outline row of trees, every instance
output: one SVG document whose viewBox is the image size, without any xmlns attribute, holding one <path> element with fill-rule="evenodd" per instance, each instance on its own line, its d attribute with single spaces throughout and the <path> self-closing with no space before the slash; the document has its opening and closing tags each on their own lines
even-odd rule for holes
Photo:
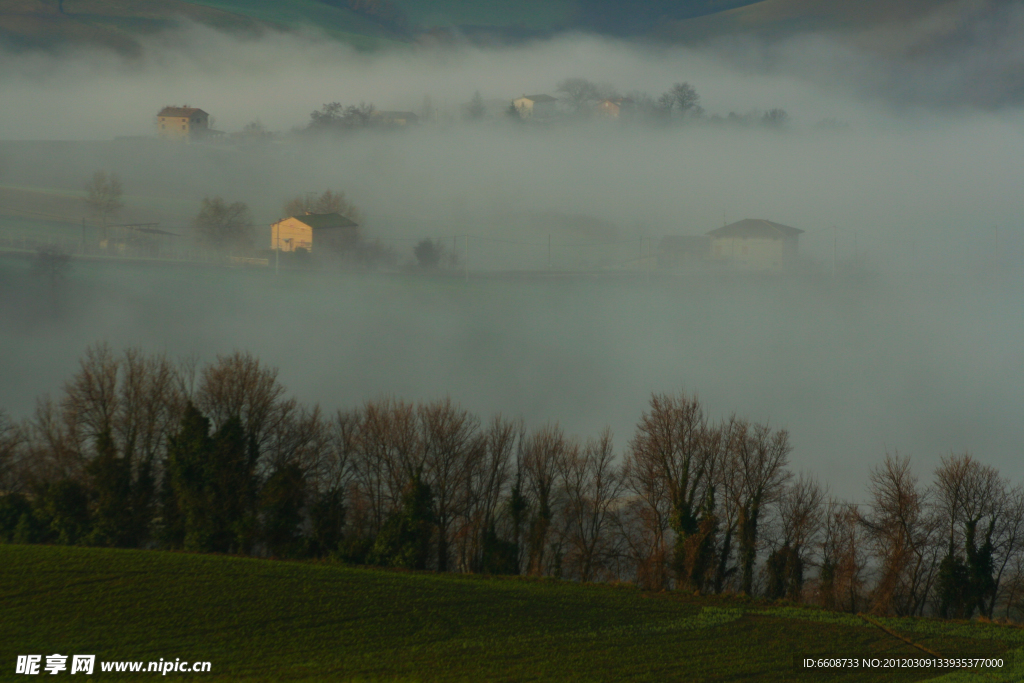
<svg viewBox="0 0 1024 683">
<path fill-rule="evenodd" d="M 653 123 L 701 121 L 742 125 L 762 125 L 780 129 L 789 123 L 789 114 L 781 108 L 743 113 L 731 112 L 727 115 L 708 115 L 700 103 L 700 96 L 692 85 L 686 82 L 678 82 L 659 96 L 636 90 L 622 94 L 612 85 L 597 83 L 578 76 L 562 79 L 555 87 L 563 113 L 572 118 L 583 119 L 602 113 L 601 102 L 610 101 L 614 104 L 614 116 L 620 120 Z M 311 112 L 305 131 L 342 131 L 372 127 L 388 127 L 390 123 L 388 118 L 375 115 L 375 105 L 363 103 L 345 106 L 338 102 L 324 104 L 319 110 Z M 485 119 L 488 113 L 488 107 L 479 91 L 475 91 L 469 102 L 462 106 L 462 119 L 473 121 Z M 521 121 L 522 115 L 513 103 L 509 103 L 504 113 L 509 120 Z M 428 120 L 434 116 L 427 97 L 421 119 Z"/>
<path fill-rule="evenodd" d="M 700 96 L 692 85 L 687 82 L 676 83 L 668 90 L 657 96 L 642 91 L 634 90 L 623 95 L 611 85 L 595 83 L 580 77 L 565 78 L 557 84 L 556 89 L 564 105 L 575 115 L 585 117 L 599 111 L 598 105 L 607 100 L 615 101 L 619 108 L 618 117 L 625 119 L 634 119 L 651 122 L 684 121 L 699 121 L 722 122 L 749 125 L 758 123 L 777 128 L 785 126 L 790 119 L 785 109 L 775 108 L 762 112 L 755 111 L 743 114 L 732 112 L 725 116 L 707 114 L 700 103 Z"/>
<path fill-rule="evenodd" d="M 789 471 L 790 440 L 787 431 L 735 417 L 714 422 L 694 396 L 654 395 L 623 454 L 617 454 L 609 431 L 583 441 L 568 436 L 555 424 L 528 431 L 522 421 L 497 415 L 485 422 L 447 399 L 416 405 L 388 398 L 331 414 L 289 398 L 273 370 L 246 353 L 234 353 L 205 366 L 101 346 L 90 348 L 59 400 L 41 399 L 32 418 L 17 424 L 0 419 L 0 537 L 4 541 L 179 549 L 283 557 L 332 557 L 356 563 L 441 571 L 525 574 L 583 581 L 628 580 L 646 588 L 757 595 L 817 602 L 833 609 L 905 615 L 1018 616 L 1024 604 L 1024 494 L 994 469 L 965 454 L 946 457 L 927 488 L 914 476 L 908 459 L 890 455 L 871 473 L 868 505 L 834 499 L 814 478 Z"/>
</svg>

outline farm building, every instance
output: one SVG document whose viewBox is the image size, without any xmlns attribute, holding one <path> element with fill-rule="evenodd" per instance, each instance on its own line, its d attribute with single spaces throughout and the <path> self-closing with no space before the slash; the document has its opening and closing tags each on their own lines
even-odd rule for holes
<svg viewBox="0 0 1024 683">
<path fill-rule="evenodd" d="M 792 266 L 796 261 L 798 253 L 798 239 L 803 230 L 761 219 L 746 219 L 718 228 L 707 233 L 711 241 L 711 258 L 728 262 L 734 266 L 755 270 L 782 270 Z"/>
<path fill-rule="evenodd" d="M 597 111 L 607 117 L 616 119 L 631 113 L 635 106 L 634 100 L 627 97 L 616 97 L 603 100 L 597 106 Z"/>
<path fill-rule="evenodd" d="M 419 123 L 419 116 L 412 112 L 398 111 L 374 110 L 371 114 L 372 121 L 376 124 L 391 126 L 404 126 Z"/>
<path fill-rule="evenodd" d="M 200 109 L 186 106 L 182 107 L 168 106 L 160 110 L 157 115 L 157 127 L 158 137 L 163 139 L 180 140 L 189 140 L 203 136 L 211 132 L 209 125 L 209 114 Z"/>
<path fill-rule="evenodd" d="M 556 113 L 556 104 L 558 100 L 551 96 L 544 94 L 537 95 L 524 95 L 512 101 L 521 118 L 544 118 L 552 116 Z"/>
<path fill-rule="evenodd" d="M 278 249 L 285 252 L 292 252 L 299 248 L 312 252 L 315 243 L 317 248 L 332 251 L 341 251 L 353 247 L 358 239 L 358 225 L 348 218 L 337 213 L 316 214 L 308 213 L 304 215 L 289 217 L 271 225 L 271 249 Z"/>
</svg>

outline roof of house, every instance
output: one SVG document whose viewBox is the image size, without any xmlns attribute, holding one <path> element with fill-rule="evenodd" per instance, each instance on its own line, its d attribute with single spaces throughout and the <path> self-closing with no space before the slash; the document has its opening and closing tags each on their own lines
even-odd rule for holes
<svg viewBox="0 0 1024 683">
<path fill-rule="evenodd" d="M 160 110 L 157 116 L 164 117 L 190 117 L 197 113 L 209 116 L 209 114 L 201 109 L 190 107 L 181 107 L 167 106 Z"/>
<path fill-rule="evenodd" d="M 348 218 L 337 213 L 328 213 L 322 214 L 308 213 L 303 215 L 295 216 L 293 218 L 307 225 L 315 230 L 337 228 L 345 228 L 358 227 L 358 224 Z"/>
<path fill-rule="evenodd" d="M 710 231 L 706 234 L 714 238 L 785 238 L 796 237 L 805 231 L 763 219 L 744 219 Z"/>
<path fill-rule="evenodd" d="M 516 99 L 525 99 L 530 100 L 536 103 L 539 102 L 555 102 L 558 100 L 551 96 L 544 94 L 539 94 L 537 95 L 524 95 Z"/>
</svg>

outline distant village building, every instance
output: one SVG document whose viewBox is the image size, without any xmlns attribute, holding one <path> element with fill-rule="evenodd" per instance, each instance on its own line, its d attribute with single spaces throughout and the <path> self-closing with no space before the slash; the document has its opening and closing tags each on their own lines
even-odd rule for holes
<svg viewBox="0 0 1024 683">
<path fill-rule="evenodd" d="M 212 132 L 209 126 L 209 114 L 199 108 L 187 107 L 167 106 L 160 110 L 157 116 L 157 130 L 159 138 L 174 140 L 189 140 L 202 137 Z"/>
<path fill-rule="evenodd" d="M 412 112 L 395 111 L 375 110 L 371 114 L 372 119 L 375 124 L 382 124 L 392 126 L 404 126 L 418 123 L 420 118 L 418 115 Z"/>
<path fill-rule="evenodd" d="M 796 261 L 798 254 L 798 239 L 803 230 L 761 219 L 745 219 L 707 232 L 711 242 L 711 258 L 728 262 L 738 267 L 756 270 L 782 270 L 792 266 Z"/>
<path fill-rule="evenodd" d="M 358 240 L 358 224 L 348 218 L 337 213 L 316 214 L 308 213 L 303 215 L 291 217 L 279 221 L 271 226 L 271 249 L 286 252 L 292 252 L 299 248 L 312 252 L 315 243 L 318 250 L 340 251 L 354 247 Z"/>
<path fill-rule="evenodd" d="M 602 114 L 610 118 L 619 118 L 627 115 L 632 112 L 634 106 L 634 102 L 631 98 L 625 97 L 617 97 L 604 100 L 597 105 L 597 111 Z"/>
<path fill-rule="evenodd" d="M 551 96 L 544 94 L 524 96 L 513 100 L 513 105 L 519 113 L 520 117 L 525 119 L 532 118 L 547 118 L 555 115 L 556 109 L 557 99 Z"/>
</svg>

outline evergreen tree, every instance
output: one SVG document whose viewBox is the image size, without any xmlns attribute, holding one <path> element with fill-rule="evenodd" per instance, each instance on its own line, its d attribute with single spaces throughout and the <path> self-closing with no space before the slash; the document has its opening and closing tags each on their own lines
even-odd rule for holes
<svg viewBox="0 0 1024 683">
<path fill-rule="evenodd" d="M 91 529 L 88 489 L 79 481 L 66 478 L 45 486 L 38 500 L 37 514 L 44 522 L 44 527 L 48 533 L 41 541 L 50 541 L 65 545 L 73 545 L 81 543 L 88 537 Z"/>
<path fill-rule="evenodd" d="M 390 515 L 381 528 L 370 555 L 370 563 L 382 566 L 421 570 L 426 569 L 428 559 L 430 555 L 430 543 L 434 528 L 432 512 L 432 494 L 429 485 L 423 482 L 418 472 L 409 482 L 404 490 L 401 509 Z"/>
<path fill-rule="evenodd" d="M 164 501 L 164 534 L 171 547 L 181 547 L 188 550 L 204 551 L 213 549 L 211 540 L 214 521 L 208 503 L 207 467 L 213 450 L 213 442 L 209 435 L 210 423 L 190 402 L 186 407 L 177 435 L 170 438 L 165 473 L 166 481 Z"/>
<path fill-rule="evenodd" d="M 110 432 L 105 430 L 97 439 L 97 455 L 86 467 L 91 486 L 91 492 L 94 499 L 92 528 L 87 541 L 92 545 L 119 547 L 128 547 L 135 545 L 132 530 L 133 523 L 132 504 L 132 482 L 131 461 L 126 457 L 119 457 Z"/>
<path fill-rule="evenodd" d="M 309 553 L 317 558 L 331 555 L 339 551 L 344 537 L 343 531 L 345 522 L 346 510 L 343 491 L 339 488 L 331 488 L 322 494 L 310 507 L 310 526 Z"/>
<path fill-rule="evenodd" d="M 261 492 L 261 506 L 263 526 L 263 537 L 270 555 L 277 557 L 290 557 L 298 554 L 300 545 L 300 524 L 302 520 L 302 510 L 305 500 L 305 481 L 301 467 L 295 462 L 280 465 L 266 481 Z"/>
</svg>

